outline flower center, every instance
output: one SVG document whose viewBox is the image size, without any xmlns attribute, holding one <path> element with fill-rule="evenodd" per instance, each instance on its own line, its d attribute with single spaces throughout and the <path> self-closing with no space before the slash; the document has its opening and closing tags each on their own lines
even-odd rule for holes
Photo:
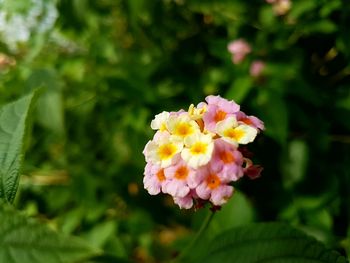
<svg viewBox="0 0 350 263">
<path fill-rule="evenodd" d="M 160 126 L 159 130 L 162 131 L 166 131 L 167 130 L 166 123 L 163 122 Z"/>
<path fill-rule="evenodd" d="M 205 154 L 207 150 L 207 144 L 200 142 L 196 142 L 198 143 L 193 144 L 190 150 L 192 154 L 197 155 L 201 154 Z"/>
<path fill-rule="evenodd" d="M 178 168 L 175 173 L 175 178 L 181 180 L 183 180 L 187 178 L 189 171 L 187 167 L 186 166 L 182 166 Z"/>
<path fill-rule="evenodd" d="M 210 189 L 212 190 L 218 187 L 221 183 L 220 178 L 215 174 L 211 174 L 207 177 L 206 182 L 207 184 Z"/>
<path fill-rule="evenodd" d="M 218 110 L 215 115 L 214 118 L 214 119 L 216 123 L 220 121 L 224 120 L 227 114 L 227 113 L 221 110 Z"/>
<path fill-rule="evenodd" d="M 230 151 L 222 151 L 224 152 L 220 152 L 219 155 L 219 156 L 223 163 L 227 164 L 231 163 L 235 161 L 235 159 L 233 155 Z"/>
<path fill-rule="evenodd" d="M 179 123 L 176 127 L 175 134 L 181 136 L 185 137 L 186 136 L 192 133 L 192 128 L 189 124 L 185 123 Z"/>
<path fill-rule="evenodd" d="M 241 139 L 245 134 L 245 132 L 241 130 L 237 129 L 235 129 L 231 128 L 231 129 L 226 130 L 224 134 L 224 136 L 235 140 L 237 141 Z"/>
<path fill-rule="evenodd" d="M 161 160 L 172 158 L 174 154 L 175 154 L 177 149 L 175 145 L 173 144 L 169 143 L 160 146 L 158 152 L 160 159 L 163 159 Z"/>
<path fill-rule="evenodd" d="M 241 120 L 241 121 L 246 124 L 249 125 L 253 124 L 253 122 L 251 121 L 252 120 L 247 117 Z"/>
<path fill-rule="evenodd" d="M 164 181 L 166 179 L 164 173 L 164 169 L 160 169 L 157 173 L 156 175 L 159 181 Z"/>
</svg>

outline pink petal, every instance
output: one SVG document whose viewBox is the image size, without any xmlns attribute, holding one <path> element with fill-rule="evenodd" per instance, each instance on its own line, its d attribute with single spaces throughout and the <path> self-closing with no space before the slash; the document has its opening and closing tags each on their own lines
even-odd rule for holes
<svg viewBox="0 0 350 263">
<path fill-rule="evenodd" d="M 196 191 L 197 194 L 199 198 L 206 200 L 209 199 L 210 195 L 210 191 L 211 192 L 209 188 L 208 188 L 206 183 L 204 182 L 201 183 L 201 184 L 197 186 Z"/>
<path fill-rule="evenodd" d="M 212 191 L 210 201 L 215 205 L 219 206 L 227 202 L 227 201 L 232 195 L 234 190 L 232 186 L 228 185 L 222 185 Z"/>
<path fill-rule="evenodd" d="M 191 196 L 192 195 L 187 195 L 184 197 L 175 197 L 173 198 L 175 203 L 182 209 L 190 209 L 193 205 L 193 200 Z"/>
</svg>

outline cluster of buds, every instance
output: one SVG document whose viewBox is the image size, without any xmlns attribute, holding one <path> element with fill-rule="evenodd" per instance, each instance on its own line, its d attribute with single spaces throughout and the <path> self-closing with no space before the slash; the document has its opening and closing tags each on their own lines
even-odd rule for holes
<svg viewBox="0 0 350 263">
<path fill-rule="evenodd" d="M 232 41 L 227 45 L 227 49 L 231 55 L 231 59 L 234 64 L 239 64 L 243 62 L 248 54 L 251 53 L 252 49 L 249 43 L 245 40 L 241 38 Z M 264 62 L 260 60 L 255 60 L 251 63 L 250 68 L 250 75 L 253 77 L 257 78 L 261 76 L 266 66 Z"/>
<path fill-rule="evenodd" d="M 196 107 L 192 104 L 187 111 L 181 110 L 177 112 L 163 112 L 155 116 L 151 123 L 151 128 L 156 131 L 153 139 L 146 144 L 143 152 L 147 163 L 145 169 L 143 182 L 145 189 L 153 196 L 161 192 L 171 195 L 175 203 L 181 208 L 189 209 L 194 206 L 198 207 L 206 203 L 210 203 L 215 207 L 223 205 L 232 196 L 234 189 L 231 184 L 239 179 L 245 174 L 251 177 L 258 177 L 262 168 L 251 161 L 240 146 L 253 142 L 260 130 L 264 129 L 264 122 L 253 116 L 248 116 L 240 110 L 240 106 L 233 101 L 229 101 L 219 96 L 207 96 L 204 102 L 199 103 Z"/>
<path fill-rule="evenodd" d="M 228 51 L 230 52 L 232 56 L 231 59 L 234 64 L 240 64 L 251 51 L 251 46 L 243 39 L 238 39 L 229 43 L 227 47 Z"/>
</svg>

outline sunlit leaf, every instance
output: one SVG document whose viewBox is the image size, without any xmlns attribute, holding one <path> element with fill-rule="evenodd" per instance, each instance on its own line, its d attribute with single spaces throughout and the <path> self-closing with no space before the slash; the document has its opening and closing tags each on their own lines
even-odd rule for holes
<svg viewBox="0 0 350 263">
<path fill-rule="evenodd" d="M 0 108 L 0 183 L 0 198 L 1 198 L 9 202 L 13 202 L 17 191 L 19 179 L 20 170 L 23 157 L 24 145 L 24 140 L 26 133 L 28 115 L 32 104 L 35 93 L 33 93 L 13 102 L 5 105 Z"/>
</svg>

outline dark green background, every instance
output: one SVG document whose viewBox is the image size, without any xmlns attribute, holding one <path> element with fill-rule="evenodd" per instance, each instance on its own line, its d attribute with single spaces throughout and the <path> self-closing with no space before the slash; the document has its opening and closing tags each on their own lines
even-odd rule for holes
<svg viewBox="0 0 350 263">
<path fill-rule="evenodd" d="M 150 196 L 143 188 L 142 181 L 145 162 L 142 153 L 144 145 L 154 135 L 149 125 L 154 115 L 162 111 L 185 109 L 192 103 L 197 104 L 210 94 L 217 94 L 240 103 L 243 111 L 261 118 L 265 123 L 266 129 L 249 148 L 255 154 L 253 160 L 264 167 L 262 177 L 253 181 L 245 178 L 236 184 L 237 193 L 213 222 L 210 229 L 214 235 L 232 226 L 265 221 L 284 221 L 300 228 L 345 255 L 350 252 L 350 155 L 350 66 L 350 4 L 344 0 L 293 0 L 291 9 L 286 15 L 277 16 L 265 1 L 214 1 L 192 0 L 173 1 L 129 0 L 59 0 L 57 4 L 59 15 L 54 27 L 46 35 L 33 32 L 29 41 L 20 45 L 15 52 L 4 43 L 0 44 L 0 52 L 16 61 L 16 65 L 5 65 L 0 68 L 0 103 L 10 102 L 38 86 L 45 89 L 38 101 L 21 181 L 20 190 L 16 203 L 30 215 L 42 218 L 54 227 L 66 233 L 79 235 L 112 255 L 131 259 L 136 262 L 160 262 L 174 256 L 197 228 L 206 211 L 195 212 L 179 210 L 167 196 Z M 233 65 L 226 44 L 237 38 L 245 38 L 251 45 L 252 51 L 241 65 Z M 267 65 L 262 77 L 254 78 L 248 73 L 251 64 L 256 59 L 263 60 Z"/>
</svg>

